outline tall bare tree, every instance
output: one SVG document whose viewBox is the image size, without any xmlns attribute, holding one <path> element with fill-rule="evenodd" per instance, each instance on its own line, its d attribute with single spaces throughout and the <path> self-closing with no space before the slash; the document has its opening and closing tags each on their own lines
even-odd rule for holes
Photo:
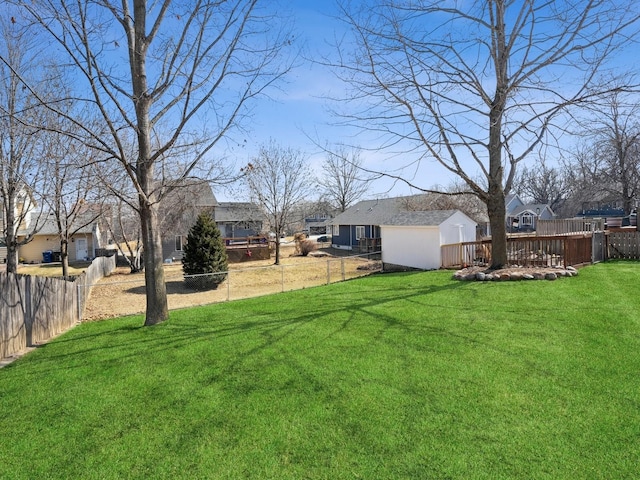
<svg viewBox="0 0 640 480">
<path fill-rule="evenodd" d="M 73 0 L 35 0 L 18 2 L 26 21 L 37 24 L 59 48 L 55 52 L 61 63 L 69 63 L 76 74 L 76 90 L 88 92 L 83 100 L 101 116 L 102 122 L 95 129 L 76 121 L 75 128 L 91 138 L 91 146 L 102 153 L 104 160 L 119 163 L 135 189 L 144 247 L 144 263 L 146 290 L 146 325 L 153 325 L 169 318 L 158 217 L 158 204 L 169 190 L 163 183 L 163 171 L 171 169 L 173 180 L 191 175 L 198 169 L 204 170 L 211 151 L 243 117 L 248 103 L 276 81 L 290 68 L 282 50 L 293 41 L 282 21 L 261 8 L 258 0 L 234 0 L 219 2 L 200 0 L 164 0 L 157 2 L 137 0 L 81 2 Z M 135 154 L 129 155 L 128 141 L 133 141 Z"/>
<path fill-rule="evenodd" d="M 1 237 L 7 248 L 7 271 L 15 273 L 18 267 L 18 251 L 21 246 L 29 242 L 37 230 L 38 220 L 36 213 L 41 207 L 41 202 L 46 186 L 46 176 L 40 160 L 44 136 L 39 127 L 46 117 L 46 112 L 39 103 L 37 91 L 44 95 L 44 85 L 46 85 L 45 68 L 38 60 L 39 52 L 35 43 L 24 30 L 3 15 L 0 19 L 0 55 L 4 60 L 0 65 L 0 202 L 2 210 L 0 218 Z M 26 89 L 21 81 L 27 77 L 32 85 L 32 89 Z"/>
<path fill-rule="evenodd" d="M 106 198 L 99 182 L 87 165 L 91 163 L 94 151 L 82 143 L 68 138 L 58 133 L 49 132 L 45 141 L 46 148 L 42 152 L 41 163 L 46 169 L 51 185 L 49 192 L 44 198 L 43 206 L 48 207 L 48 215 L 43 217 L 42 228 L 50 228 L 50 223 L 58 237 L 60 248 L 60 258 L 63 278 L 69 278 L 69 245 L 73 237 L 79 232 L 87 227 L 96 225 L 103 215 L 103 208 Z"/>
<path fill-rule="evenodd" d="M 322 194 L 338 211 L 343 212 L 350 206 L 363 197 L 366 193 L 373 177 L 362 169 L 363 163 L 360 149 L 353 149 L 349 150 L 345 147 L 340 147 L 335 151 L 325 150 L 326 158 L 323 164 L 323 173 L 318 182 L 322 190 Z"/>
<path fill-rule="evenodd" d="M 280 146 L 272 140 L 267 144 L 263 145 L 256 156 L 246 168 L 245 180 L 252 200 L 261 206 L 275 234 L 276 253 L 275 260 L 276 265 L 280 263 L 280 243 L 281 237 L 291 219 L 291 215 L 296 205 L 306 198 L 312 190 L 314 182 L 306 157 L 300 151 Z"/>
<path fill-rule="evenodd" d="M 635 205 L 640 189 L 640 104 L 637 96 L 624 95 L 618 91 L 606 97 L 598 106 L 599 107 L 589 123 L 582 130 L 591 145 L 592 163 L 598 167 L 598 183 L 601 192 L 618 198 L 622 202 L 625 214 L 629 214 Z"/>
<path fill-rule="evenodd" d="M 492 269 L 506 263 L 505 195 L 511 188 L 517 165 L 545 142 L 548 130 L 563 121 L 562 114 L 571 106 L 588 101 L 611 88 L 609 84 L 597 84 L 598 74 L 620 46 L 636 34 L 640 12 L 635 5 L 615 0 L 570 0 L 559 2 L 480 0 L 464 2 L 378 0 L 366 3 L 348 2 L 341 15 L 352 29 L 355 54 L 346 58 L 347 44 L 340 50 L 339 73 L 353 88 L 351 99 L 362 108 L 354 114 L 345 114 L 348 123 L 378 131 L 388 142 L 436 162 L 447 171 L 459 177 L 487 205 L 493 241 Z"/>
</svg>

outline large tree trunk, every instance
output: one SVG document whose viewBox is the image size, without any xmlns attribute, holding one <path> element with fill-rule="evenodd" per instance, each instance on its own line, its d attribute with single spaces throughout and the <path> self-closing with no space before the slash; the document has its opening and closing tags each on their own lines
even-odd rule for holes
<svg viewBox="0 0 640 480">
<path fill-rule="evenodd" d="M 491 269 L 501 269 L 507 262 L 506 231 L 506 222 L 505 197 L 503 192 L 495 192 L 494 194 L 490 194 L 488 198 L 487 205 L 488 214 L 490 222 L 492 245 L 491 260 Z"/>
<path fill-rule="evenodd" d="M 142 233 L 144 249 L 143 258 L 145 272 L 146 294 L 146 309 L 145 326 L 153 325 L 163 322 L 169 318 L 167 297 L 163 263 L 161 238 L 158 226 L 157 205 L 141 205 L 140 216 L 142 224 Z"/>
<path fill-rule="evenodd" d="M 281 246 L 280 237 L 280 232 L 276 230 L 275 250 L 275 265 L 279 265 L 280 263 L 280 244 Z"/>
</svg>

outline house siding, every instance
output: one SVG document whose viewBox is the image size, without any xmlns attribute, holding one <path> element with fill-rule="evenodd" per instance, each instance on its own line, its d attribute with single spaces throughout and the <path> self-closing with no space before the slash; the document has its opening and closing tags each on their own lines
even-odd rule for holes
<svg viewBox="0 0 640 480">
<path fill-rule="evenodd" d="M 355 224 L 353 225 L 339 225 L 339 235 L 332 235 L 332 247 L 340 249 L 347 249 L 351 250 L 355 248 L 359 247 L 359 241 L 356 235 L 357 227 L 364 227 L 364 238 L 380 238 L 381 234 L 380 226 L 376 225 Z"/>
<path fill-rule="evenodd" d="M 392 226 L 384 226 L 382 230 L 382 263 L 427 270 L 439 268 L 441 263 L 440 252 L 440 233 L 438 227 Z"/>
<path fill-rule="evenodd" d="M 54 235 L 49 236 L 37 235 L 28 243 L 20 247 L 19 252 L 19 256 L 25 263 L 39 263 L 43 261 L 43 252 L 49 250 L 56 252 L 60 252 L 60 245 L 58 237 Z M 68 248 L 68 258 L 69 262 L 73 262 L 85 259 L 78 259 L 75 243 L 75 239 L 84 238 L 87 240 L 87 255 L 92 258 L 95 256 L 95 249 L 99 248 L 99 244 L 95 241 L 92 234 L 77 234 L 69 241 Z"/>
</svg>

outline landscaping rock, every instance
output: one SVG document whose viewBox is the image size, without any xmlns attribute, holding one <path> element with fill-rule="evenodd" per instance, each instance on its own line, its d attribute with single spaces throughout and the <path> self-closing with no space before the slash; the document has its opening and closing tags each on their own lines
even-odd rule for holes
<svg viewBox="0 0 640 480">
<path fill-rule="evenodd" d="M 469 281 L 508 281 L 531 280 L 555 280 L 562 277 L 570 277 L 578 275 L 578 270 L 573 267 L 569 267 L 565 268 L 561 266 L 531 267 L 514 266 L 512 265 L 499 270 L 487 270 L 486 267 L 477 266 L 465 268 L 454 273 L 452 278 L 456 280 Z"/>
</svg>

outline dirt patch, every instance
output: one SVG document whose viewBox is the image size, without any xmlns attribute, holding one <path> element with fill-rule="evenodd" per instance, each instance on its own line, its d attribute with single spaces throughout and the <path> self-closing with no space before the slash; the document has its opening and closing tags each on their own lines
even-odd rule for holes
<svg viewBox="0 0 640 480">
<path fill-rule="evenodd" d="M 184 279 L 181 263 L 169 264 L 164 266 L 169 306 L 170 310 L 225 301 L 252 297 L 315 286 L 367 275 L 379 269 L 379 262 L 371 261 L 361 257 L 330 256 L 322 258 L 293 256 L 293 246 L 284 246 L 281 250 L 281 265 L 273 266 L 273 257 L 268 260 L 261 260 L 229 265 L 229 275 L 216 289 L 203 291 L 197 290 Z M 108 277 L 103 278 L 98 284 L 93 287 L 84 312 L 83 321 L 91 321 L 144 312 L 146 308 L 146 300 L 144 282 L 144 273 L 131 274 L 128 268 L 119 268 Z"/>
</svg>

